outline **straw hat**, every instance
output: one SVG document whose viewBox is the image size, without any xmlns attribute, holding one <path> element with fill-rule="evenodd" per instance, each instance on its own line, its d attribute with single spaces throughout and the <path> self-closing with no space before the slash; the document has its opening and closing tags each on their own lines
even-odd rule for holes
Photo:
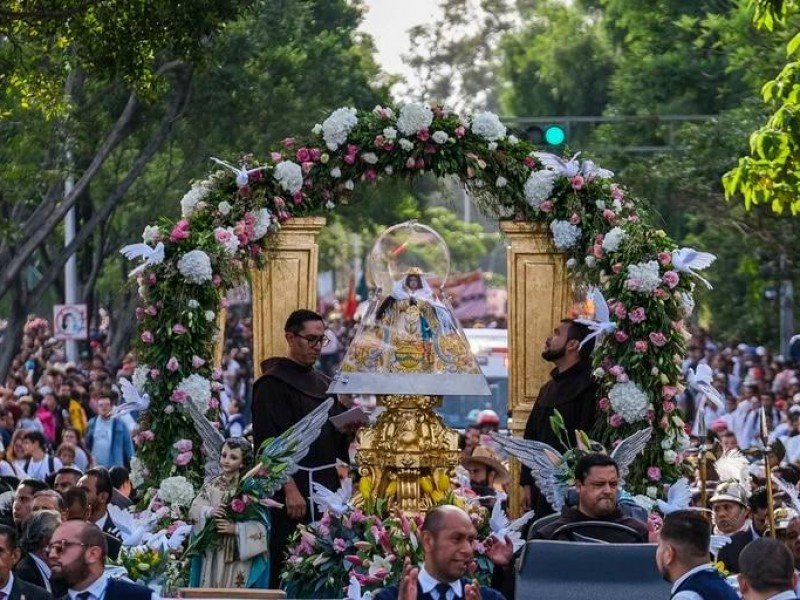
<svg viewBox="0 0 800 600">
<path fill-rule="evenodd" d="M 466 458 L 462 461 L 463 466 L 467 468 L 471 465 L 478 464 L 489 468 L 495 471 L 497 475 L 496 482 L 502 484 L 508 482 L 510 478 L 508 470 L 499 459 L 494 451 L 490 447 L 484 446 L 477 446 L 470 457 Z"/>
</svg>

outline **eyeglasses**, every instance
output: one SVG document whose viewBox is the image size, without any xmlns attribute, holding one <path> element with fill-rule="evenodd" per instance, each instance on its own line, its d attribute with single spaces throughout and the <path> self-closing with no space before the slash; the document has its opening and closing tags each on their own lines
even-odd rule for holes
<svg viewBox="0 0 800 600">
<path fill-rule="evenodd" d="M 47 555 L 54 554 L 58 556 L 64 553 L 69 547 L 76 546 L 86 547 L 90 545 L 84 543 L 73 541 L 66 540 L 62 540 L 46 545 L 45 550 Z"/>
<path fill-rule="evenodd" d="M 326 346 L 330 343 L 330 339 L 325 336 L 306 336 L 299 334 L 294 334 L 295 336 L 305 340 L 310 346 L 318 346 L 316 345 Z"/>
</svg>

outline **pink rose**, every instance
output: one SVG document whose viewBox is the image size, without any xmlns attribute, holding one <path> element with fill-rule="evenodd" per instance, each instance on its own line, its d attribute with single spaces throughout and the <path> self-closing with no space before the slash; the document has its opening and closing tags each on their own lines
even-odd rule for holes
<svg viewBox="0 0 800 600">
<path fill-rule="evenodd" d="M 333 542 L 333 548 L 335 552 L 342 553 L 347 549 L 347 543 L 341 538 L 336 537 Z"/>
<path fill-rule="evenodd" d="M 295 154 L 297 161 L 302 163 L 305 162 L 309 162 L 311 159 L 311 155 L 309 151 L 306 147 L 302 147 L 297 150 Z"/>
<path fill-rule="evenodd" d="M 581 217 L 576 213 L 573 213 L 570 218 L 570 223 L 574 225 L 578 225 L 581 221 Z"/>
<path fill-rule="evenodd" d="M 646 319 L 646 314 L 644 308 L 638 307 L 629 313 L 629 319 L 634 323 L 643 323 Z"/>
<path fill-rule="evenodd" d="M 302 192 L 297 191 L 299 192 L 295 192 L 292 196 L 293 201 L 295 205 L 298 205 L 302 203 L 304 199 Z"/>
<path fill-rule="evenodd" d="M 193 456 L 193 452 L 185 452 L 178 454 L 175 460 L 176 465 L 180 466 L 184 466 L 188 465 L 191 461 Z"/>
<path fill-rule="evenodd" d="M 665 401 L 662 403 L 662 407 L 665 413 L 669 414 L 673 412 L 676 408 L 676 406 L 674 402 L 670 401 Z"/>
<path fill-rule="evenodd" d="M 637 340 L 634 345 L 634 351 L 638 353 L 647 353 L 649 345 L 647 341 L 641 340 Z"/>
<path fill-rule="evenodd" d="M 653 292 L 653 297 L 654 297 L 658 299 L 663 299 L 668 297 L 669 293 L 663 289 L 659 287 L 660 288 L 656 288 Z"/>
<path fill-rule="evenodd" d="M 213 397 L 209 399 L 209 408 L 215 410 L 219 408 L 220 404 L 218 399 Z"/>
<path fill-rule="evenodd" d="M 663 386 L 661 393 L 662 399 L 667 400 L 672 399 L 678 392 L 678 388 L 675 386 Z"/>
<path fill-rule="evenodd" d="M 137 306 L 135 310 L 135 315 L 137 320 L 141 320 L 145 317 L 144 309 L 141 309 L 143 308 Z"/>
<path fill-rule="evenodd" d="M 191 364 L 194 369 L 198 369 L 203 366 L 206 362 L 205 360 L 198 356 L 197 355 L 193 355 L 191 360 Z"/>
<path fill-rule="evenodd" d="M 141 335 L 140 337 L 143 343 L 149 344 L 154 342 L 154 338 L 153 334 L 149 331 L 144 331 Z"/>
<path fill-rule="evenodd" d="M 610 401 L 607 397 L 603 397 L 598 400 L 598 406 L 601 410 L 605 411 L 609 409 L 610 405 Z"/>
<path fill-rule="evenodd" d="M 415 167 L 415 160 L 413 157 L 409 157 L 406 161 L 404 166 L 408 169 L 414 169 Z"/>
<path fill-rule="evenodd" d="M 295 138 L 291 137 L 288 137 L 283 139 L 281 143 L 285 148 L 289 149 L 293 149 L 293 148 L 295 144 Z"/>
<path fill-rule="evenodd" d="M 668 341 L 666 337 L 663 333 L 659 332 L 650 332 L 649 337 L 651 343 L 658 347 L 663 347 Z"/>
<path fill-rule="evenodd" d="M 159 379 L 161 375 L 161 373 L 159 369 L 153 368 L 149 371 L 150 378 L 155 381 Z"/>
<path fill-rule="evenodd" d="M 149 273 L 147 276 L 147 281 L 148 285 L 153 286 L 155 285 L 157 281 L 157 276 L 153 273 Z"/>
<path fill-rule="evenodd" d="M 658 253 L 657 257 L 660 264 L 664 266 L 671 263 L 672 257 L 671 253 L 664 251 Z"/>
<path fill-rule="evenodd" d="M 616 263 L 611 267 L 613 274 L 618 274 L 622 271 L 623 265 L 622 263 Z"/>
<path fill-rule="evenodd" d="M 174 448 L 180 453 L 192 452 L 193 445 L 191 440 L 185 439 L 181 439 L 173 444 L 173 448 Z"/>
<path fill-rule="evenodd" d="M 424 128 L 417 132 L 417 138 L 424 142 L 428 140 L 430 138 L 430 134 L 428 130 L 429 129 Z"/>
<path fill-rule="evenodd" d="M 524 160 L 524 165 L 530 169 L 534 169 L 536 165 L 536 163 L 534 159 L 530 156 L 526 156 Z"/>
<path fill-rule="evenodd" d="M 179 389 L 174 391 L 170 397 L 170 400 L 177 403 L 185 403 L 188 397 L 186 391 Z"/>
<path fill-rule="evenodd" d="M 582 189 L 585 183 L 584 178 L 580 175 L 576 175 L 572 178 L 571 185 L 572 189 L 576 191 Z"/>
<path fill-rule="evenodd" d="M 539 210 L 546 213 L 551 211 L 553 209 L 554 205 L 553 201 L 551 200 L 544 200 L 539 206 Z"/>
<path fill-rule="evenodd" d="M 609 209 L 605 209 L 602 214 L 603 218 L 610 222 L 614 222 L 616 219 L 616 215 L 613 211 Z"/>
<path fill-rule="evenodd" d="M 220 287 L 222 280 L 221 276 L 218 274 L 213 274 L 212 278 L 212 282 L 215 287 Z"/>
<path fill-rule="evenodd" d="M 624 197 L 624 193 L 621 187 L 617 184 L 611 184 L 609 189 L 612 199 L 621 201 Z"/>
<path fill-rule="evenodd" d="M 615 414 L 610 417 L 609 422 L 612 427 L 617 428 L 621 426 L 624 422 L 623 418 L 619 415 Z"/>
<path fill-rule="evenodd" d="M 616 304 L 614 311 L 615 315 L 619 319 L 625 319 L 627 316 L 627 311 L 624 305 L 620 302 Z"/>
<path fill-rule="evenodd" d="M 237 513 L 242 513 L 246 510 L 246 505 L 244 501 L 238 498 L 231 501 L 231 510 Z"/>
<path fill-rule="evenodd" d="M 283 159 L 282 154 L 279 152 L 271 152 L 270 157 L 270 158 L 273 163 L 278 163 L 282 161 Z"/>
<path fill-rule="evenodd" d="M 155 438 L 155 434 L 150 430 L 145 430 L 139 433 L 140 436 L 143 441 L 151 441 Z"/>
<path fill-rule="evenodd" d="M 355 164 L 356 160 L 356 155 L 354 154 L 348 154 L 343 159 L 346 164 L 351 165 Z"/>
<path fill-rule="evenodd" d="M 628 216 L 627 220 L 634 223 L 639 222 L 640 218 L 638 215 L 634 214 Z"/>
<path fill-rule="evenodd" d="M 231 234 L 227 229 L 219 228 L 214 231 L 214 237 L 217 242 L 223 244 L 228 242 L 232 238 Z"/>
<path fill-rule="evenodd" d="M 171 371 L 169 372 L 174 372 L 181 368 L 178 360 L 175 356 L 171 356 L 166 365 L 167 370 Z"/>
<path fill-rule="evenodd" d="M 599 259 L 603 258 L 604 253 L 603 252 L 602 245 L 600 244 L 594 244 L 593 247 L 592 252 L 595 258 Z"/>
<path fill-rule="evenodd" d="M 647 476 L 650 480 L 655 482 L 660 481 L 661 477 L 661 471 L 659 467 L 655 466 L 651 466 L 647 468 Z"/>
<path fill-rule="evenodd" d="M 627 342 L 629 338 L 628 334 L 624 331 L 620 330 L 617 330 L 614 334 L 615 340 L 619 343 L 623 343 Z"/>
<path fill-rule="evenodd" d="M 318 148 L 314 148 L 310 149 L 310 159 L 314 162 L 319 162 L 322 154 L 320 149 Z"/>
<path fill-rule="evenodd" d="M 183 219 L 177 223 L 173 229 L 170 234 L 170 242 L 176 242 L 187 239 L 189 236 L 189 224 L 187 220 Z"/>
<path fill-rule="evenodd" d="M 668 271 L 664 274 L 663 279 L 664 283 L 671 289 L 675 287 L 679 282 L 679 276 L 676 272 L 672 271 Z"/>
<path fill-rule="evenodd" d="M 179 323 L 172 326 L 172 332 L 177 335 L 183 335 L 187 333 L 187 331 L 186 327 Z"/>
<path fill-rule="evenodd" d="M 217 367 L 213 369 L 211 378 L 216 381 L 220 381 L 222 379 L 223 373 L 222 369 L 218 367 Z"/>
<path fill-rule="evenodd" d="M 150 316 L 155 316 L 158 314 L 158 310 L 156 306 L 154 305 L 148 305 L 144 310 L 145 314 L 146 314 Z"/>
<path fill-rule="evenodd" d="M 466 133 L 466 129 L 462 126 L 460 126 L 455 129 L 455 136 L 458 138 L 463 138 Z M 530 157 L 526 158 L 526 164 L 527 166 L 527 162 Z"/>
<path fill-rule="evenodd" d="M 624 368 L 619 365 L 615 365 L 608 369 L 609 374 L 615 377 L 618 377 L 624 373 Z"/>
</svg>

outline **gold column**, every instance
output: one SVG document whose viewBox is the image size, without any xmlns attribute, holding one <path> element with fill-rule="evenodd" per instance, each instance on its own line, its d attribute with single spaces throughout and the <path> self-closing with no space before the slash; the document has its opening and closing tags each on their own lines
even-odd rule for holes
<svg viewBox="0 0 800 600">
<path fill-rule="evenodd" d="M 317 309 L 317 280 L 319 252 L 316 238 L 327 220 L 323 217 L 303 217 L 292 219 L 283 224 L 280 232 L 271 237 L 266 253 L 266 263 L 263 268 L 251 270 L 254 366 L 267 358 L 286 355 L 286 347 L 283 329 L 286 319 L 292 311 L 302 308 Z"/>
<path fill-rule="evenodd" d="M 528 417 L 540 389 L 547 382 L 552 366 L 540 357 L 544 342 L 562 318 L 567 318 L 572 299 L 567 273 L 565 256 L 553 246 L 549 229 L 544 225 L 501 220 L 499 226 L 511 242 L 507 252 L 509 364 L 509 411 L 511 415 L 509 426 L 513 435 L 522 437 Z M 512 515 L 520 515 L 519 463 L 513 459 L 511 471 L 512 476 L 510 506 Z"/>
</svg>

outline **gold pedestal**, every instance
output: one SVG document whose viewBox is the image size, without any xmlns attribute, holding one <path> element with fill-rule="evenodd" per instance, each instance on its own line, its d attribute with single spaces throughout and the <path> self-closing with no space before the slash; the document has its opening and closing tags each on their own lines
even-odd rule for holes
<svg viewBox="0 0 800 600">
<path fill-rule="evenodd" d="M 458 434 L 445 426 L 433 408 L 441 405 L 441 396 L 390 396 L 378 396 L 378 405 L 386 407 L 386 411 L 381 414 L 374 426 L 361 429 L 358 436 L 359 446 L 356 458 L 362 477 L 369 477 L 372 484 L 372 496 L 393 501 L 404 513 L 421 513 L 440 500 L 449 492 L 449 479 L 452 471 L 459 462 Z"/>
<path fill-rule="evenodd" d="M 504 221 L 499 224 L 511 243 L 507 253 L 509 365 L 509 409 L 511 416 L 509 426 L 513 435 L 522 436 L 529 415 L 541 387 L 547 382 L 552 366 L 540 357 L 544 342 L 561 320 L 567 317 L 572 303 L 572 293 L 568 282 L 565 256 L 553 246 L 549 230 L 544 225 Z M 519 483 L 519 465 L 515 459 L 512 463 L 511 507 L 511 513 L 518 516 L 520 512 Z"/>
<path fill-rule="evenodd" d="M 284 334 L 285 321 L 292 311 L 302 308 L 315 310 L 317 303 L 318 246 L 316 240 L 327 219 L 323 217 L 303 217 L 292 219 L 283 224 L 280 232 L 273 236 L 266 251 L 266 263 L 263 269 L 251 270 L 253 326 L 253 341 L 254 365 L 258 366 L 266 358 L 285 355 L 286 349 Z"/>
</svg>

